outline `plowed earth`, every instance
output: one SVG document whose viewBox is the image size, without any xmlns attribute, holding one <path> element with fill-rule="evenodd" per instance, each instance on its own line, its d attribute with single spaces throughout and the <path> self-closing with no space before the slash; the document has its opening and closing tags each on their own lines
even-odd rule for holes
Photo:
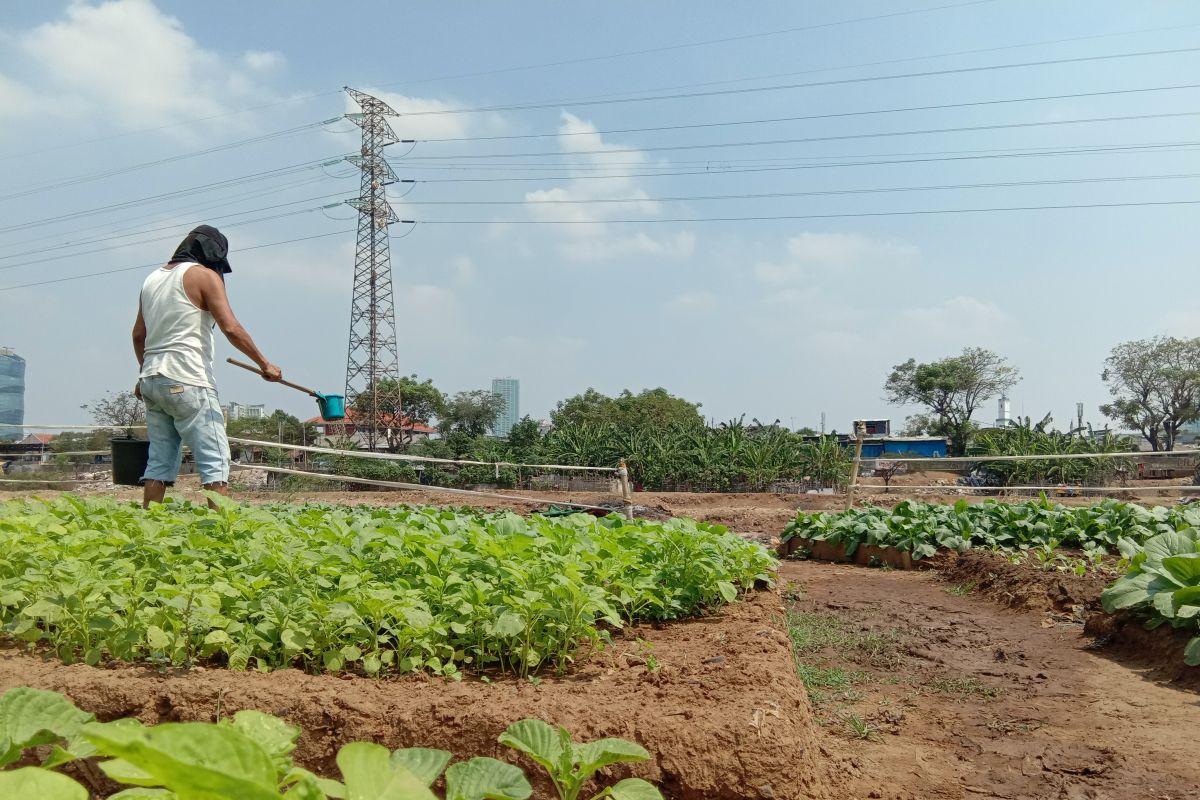
<svg viewBox="0 0 1200 800">
<path fill-rule="evenodd" d="M 209 721 L 247 707 L 275 714 L 305 730 L 296 753 L 298 762 L 322 773 L 335 776 L 334 755 L 344 742 L 367 739 L 393 748 L 411 746 L 438 747 L 464 757 L 480 755 L 514 759 L 495 739 L 513 721 L 533 716 L 568 728 L 579 741 L 615 735 L 640 742 L 650 750 L 654 759 L 616 777 L 635 774 L 657 782 L 667 797 L 677 800 L 802 800 L 827 798 L 824 767 L 819 760 L 808 698 L 793 669 L 780 594 L 764 591 L 711 617 L 659 627 L 644 626 L 629 630 L 566 677 L 543 676 L 537 683 L 496 676 L 490 683 L 475 677 L 458 682 L 415 676 L 380 680 L 285 670 L 267 674 L 230 672 L 226 670 L 160 671 L 145 666 L 67 666 L 10 648 L 0 651 L 0 691 L 18 685 L 60 691 L 103 720 L 131 716 L 150 724 L 181 720 Z M 527 773 L 537 775 L 537 768 L 526 762 Z M 537 796 L 550 797 L 548 785 Z"/>
<path fill-rule="evenodd" d="M 903 572 L 815 562 L 786 562 L 780 570 L 790 608 L 789 619 L 800 641 L 813 644 L 796 655 L 814 677 L 810 681 L 824 754 L 838 766 L 831 779 L 835 797 L 898 800 L 997 798 L 1016 800 L 1182 800 L 1200 793 L 1200 769 L 1191 732 L 1200 729 L 1200 696 L 1185 682 L 1167 680 L 1190 668 L 1159 669 L 1112 642 L 1087 635 L 1082 621 L 1104 582 L 1060 581 L 1057 575 L 996 578 L 1005 561 L 988 556 L 948 569 L 948 576 L 933 570 Z M 1182 645 L 1168 654 L 1181 662 Z M 1165 663 L 1166 650 L 1155 654 L 1156 663 Z"/>
</svg>

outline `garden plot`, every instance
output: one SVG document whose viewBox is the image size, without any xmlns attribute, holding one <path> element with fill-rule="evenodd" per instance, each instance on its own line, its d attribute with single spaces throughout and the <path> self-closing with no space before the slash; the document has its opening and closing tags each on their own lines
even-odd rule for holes
<svg viewBox="0 0 1200 800">
<path fill-rule="evenodd" d="M 772 559 L 762 547 L 712 526 L 685 521 L 636 522 L 579 515 L 554 519 L 447 509 L 308 507 L 224 508 L 214 513 L 186 504 L 170 504 L 149 512 L 112 501 L 64 497 L 0 506 L 0 600 L 10 641 L 0 657 L 0 689 L 23 685 L 61 692 L 103 720 L 131 716 L 146 722 L 213 719 L 248 707 L 271 713 L 305 730 L 295 755 L 300 764 L 331 775 L 338 746 L 357 739 L 399 746 L 440 747 L 462 757 L 503 755 L 495 739 L 512 721 L 534 717 L 562 725 L 582 739 L 621 735 L 648 748 L 651 761 L 625 769 L 657 782 L 668 798 L 824 798 L 804 690 L 791 667 L 778 594 L 753 588 L 769 582 Z"/>
</svg>

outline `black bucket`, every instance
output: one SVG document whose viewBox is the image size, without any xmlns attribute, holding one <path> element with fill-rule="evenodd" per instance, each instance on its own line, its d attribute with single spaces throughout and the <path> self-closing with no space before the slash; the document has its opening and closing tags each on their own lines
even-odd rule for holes
<svg viewBox="0 0 1200 800">
<path fill-rule="evenodd" d="M 130 486 L 138 486 L 147 467 L 150 441 L 130 438 L 114 438 L 111 442 L 113 483 L 117 485 Z"/>
</svg>

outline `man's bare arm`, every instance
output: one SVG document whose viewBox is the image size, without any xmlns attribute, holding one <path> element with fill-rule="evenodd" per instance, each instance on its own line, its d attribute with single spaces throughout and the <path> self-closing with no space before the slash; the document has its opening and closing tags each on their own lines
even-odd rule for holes
<svg viewBox="0 0 1200 800">
<path fill-rule="evenodd" d="M 139 366 L 139 370 L 144 365 L 146 339 L 147 335 L 147 327 L 143 315 L 140 302 L 138 312 L 132 333 L 133 345 L 134 350 Z"/>
<path fill-rule="evenodd" d="M 136 358 L 139 365 L 139 374 L 144 363 L 147 332 L 147 328 L 139 300 L 139 307 L 132 333 L 133 346 Z M 138 400 L 142 400 L 139 380 L 134 389 L 134 393 Z"/>
<path fill-rule="evenodd" d="M 192 269 L 185 278 L 190 278 L 194 272 L 200 280 L 201 307 L 209 312 L 226 337 L 236 348 L 254 361 L 264 373 L 264 377 L 270 381 L 278 381 L 282 376 L 281 370 L 265 358 L 259 350 L 248 332 L 236 318 L 230 306 L 223 282 L 219 276 L 207 269 Z"/>
</svg>

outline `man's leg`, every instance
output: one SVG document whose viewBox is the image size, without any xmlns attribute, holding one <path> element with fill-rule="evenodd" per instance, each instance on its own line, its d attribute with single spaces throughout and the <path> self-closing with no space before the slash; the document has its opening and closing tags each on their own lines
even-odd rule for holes
<svg viewBox="0 0 1200 800">
<path fill-rule="evenodd" d="M 189 397 L 194 399 L 195 413 L 186 421 L 181 420 L 180 431 L 192 452 L 203 489 L 225 496 L 229 495 L 228 480 L 230 468 L 229 448 L 224 421 L 215 390 L 198 387 L 188 387 Z M 216 504 L 210 498 L 209 507 L 216 509 Z"/>
<path fill-rule="evenodd" d="M 143 479 L 143 507 L 147 510 L 152 503 L 161 503 L 165 497 L 166 489 L 166 483 L 162 481 Z"/>
<path fill-rule="evenodd" d="M 201 485 L 204 490 L 213 492 L 222 496 L 229 497 L 229 486 L 227 482 L 217 482 Z M 215 510 L 217 506 L 213 500 L 209 499 L 208 504 L 210 508 Z"/>
<path fill-rule="evenodd" d="M 142 478 L 144 508 L 149 508 L 151 503 L 160 503 L 164 498 L 167 485 L 172 484 L 177 476 L 182 455 L 181 440 L 173 419 L 162 406 L 162 378 L 152 377 L 139 381 L 147 413 L 147 431 L 150 442 L 149 455 L 146 471 Z"/>
</svg>

